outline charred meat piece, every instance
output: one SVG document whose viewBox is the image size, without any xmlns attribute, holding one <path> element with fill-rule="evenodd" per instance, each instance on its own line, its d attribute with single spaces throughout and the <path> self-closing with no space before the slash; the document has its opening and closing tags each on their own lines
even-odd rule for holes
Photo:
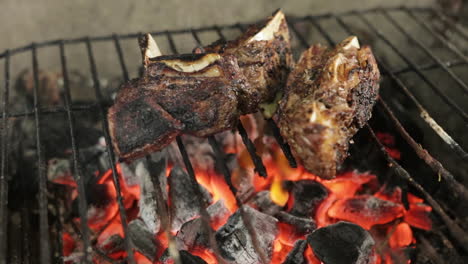
<svg viewBox="0 0 468 264">
<path fill-rule="evenodd" d="M 142 156 L 152 151 L 160 150 L 169 144 L 179 133 L 186 133 L 198 136 L 206 136 L 235 127 L 240 114 L 238 108 L 236 93 L 246 82 L 238 67 L 236 58 L 232 56 L 221 56 L 215 53 L 161 56 L 156 44 L 148 34 L 144 39 L 140 40 L 140 45 L 148 46 L 142 49 L 145 72 L 142 78 L 132 80 L 122 86 L 117 95 L 114 105 L 109 109 L 108 116 L 110 132 L 115 150 L 120 158 L 124 160 Z"/>
<path fill-rule="evenodd" d="M 239 107 L 242 114 L 253 113 L 259 111 L 259 104 L 269 102 L 273 100 L 277 92 L 282 90 L 293 63 L 291 52 L 290 39 L 288 28 L 284 14 L 280 11 L 278 11 L 264 23 L 249 27 L 243 35 L 236 39 L 228 42 L 220 40 L 204 48 L 205 52 L 215 52 L 224 55 L 234 55 L 237 59 L 242 72 L 248 81 L 249 85 L 245 86 L 239 92 Z"/>
<path fill-rule="evenodd" d="M 304 52 L 296 66 L 288 77 L 285 95 L 280 102 L 278 111 L 275 118 L 282 135 L 290 145 L 296 158 L 300 159 L 307 170 L 323 178 L 334 178 L 337 168 L 346 159 L 350 139 L 367 121 L 371 116 L 372 108 L 378 96 L 380 74 L 374 57 L 370 48 L 366 46 L 360 47 L 358 39 L 353 36 L 348 38 L 331 50 L 320 45 L 314 45 Z"/>
</svg>

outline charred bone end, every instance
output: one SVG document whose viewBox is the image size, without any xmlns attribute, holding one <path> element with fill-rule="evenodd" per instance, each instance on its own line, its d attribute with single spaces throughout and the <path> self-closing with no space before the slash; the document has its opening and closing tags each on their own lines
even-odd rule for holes
<svg viewBox="0 0 468 264">
<path fill-rule="evenodd" d="M 138 40 L 142 55 L 143 63 L 144 66 L 147 66 L 149 64 L 149 60 L 156 57 L 161 56 L 162 54 L 159 48 L 159 47 L 154 39 L 151 35 L 151 34 L 148 33 L 141 36 L 140 36 Z"/>
<path fill-rule="evenodd" d="M 285 19 L 285 17 L 284 13 L 280 10 L 278 10 L 271 16 L 264 27 L 257 33 L 246 42 L 261 41 L 269 41 L 273 39 L 274 39 L 275 35 L 279 30 L 281 25 Z"/>
</svg>

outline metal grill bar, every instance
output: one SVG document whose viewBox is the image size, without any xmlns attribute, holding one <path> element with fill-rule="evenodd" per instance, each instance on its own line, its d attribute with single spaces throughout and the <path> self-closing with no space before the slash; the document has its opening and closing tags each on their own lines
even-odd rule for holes
<svg viewBox="0 0 468 264">
<path fill-rule="evenodd" d="M 407 86 L 394 74 L 390 71 L 389 67 L 384 64 L 377 56 L 375 57 L 380 69 L 389 76 L 392 80 L 396 82 L 397 86 L 401 88 L 403 92 L 415 105 L 418 109 L 421 117 L 436 134 L 461 158 L 468 161 L 468 155 L 456 141 L 430 116 L 428 112 L 416 98 L 409 90 Z M 334 18 L 343 29 L 349 34 L 356 34 L 340 17 L 336 16 Z"/>
<path fill-rule="evenodd" d="M 71 44 L 86 43 L 88 39 L 93 42 L 97 42 L 108 41 L 113 39 L 114 33 L 109 35 L 98 36 L 90 37 L 83 37 L 64 39 L 59 39 L 51 40 L 35 44 L 37 48 L 45 47 L 53 45 L 57 45 L 63 41 L 65 45 Z M 25 52 L 31 50 L 31 44 L 23 46 L 9 50 L 10 56 L 18 53 Z M 140 33 L 129 33 L 127 34 L 119 34 L 120 39 L 132 39 L 138 37 Z M 176 30 L 171 30 L 170 33 L 174 35 L 189 33 L 194 29 L 180 29 Z M 411 9 L 416 11 L 423 12 L 434 12 L 434 10 L 430 8 L 424 7 L 412 7 Z M 249 24 L 240 23 L 232 25 L 222 25 L 218 27 L 225 29 L 233 29 L 238 27 L 238 25 L 244 26 Z M 199 32 L 208 32 L 213 30 L 213 26 L 206 26 L 204 27 L 200 27 L 196 29 Z M 327 13 L 319 15 L 314 15 L 314 18 L 321 19 L 330 18 L 333 14 Z M 155 36 L 166 35 L 167 30 L 162 31 L 154 31 L 149 33 Z M 359 11 L 364 14 L 368 13 L 372 13 L 378 10 L 378 8 L 370 8 L 370 9 Z M 338 13 L 337 15 L 342 16 L 347 16 L 352 14 L 354 10 Z M 394 11 L 403 9 L 403 7 L 389 7 L 385 9 Z M 298 18 L 294 18 L 288 19 L 291 21 L 300 21 L 306 19 L 300 17 Z M 6 51 L 0 53 L 0 59 L 6 57 Z M 459 25 L 452 23 L 454 26 L 459 27 Z"/>
<path fill-rule="evenodd" d="M 273 134 L 283 153 L 287 159 L 289 164 L 292 168 L 297 168 L 297 163 L 293 155 L 289 146 L 284 140 L 281 135 L 279 129 L 276 125 L 276 123 L 270 118 L 271 119 L 267 119 L 267 123 Z M 238 22 L 235 26 L 239 29 L 242 34 L 245 31 L 246 27 L 239 23 Z"/>
<path fill-rule="evenodd" d="M 445 23 L 453 30 L 466 40 L 468 40 L 468 34 L 463 28 L 462 29 L 458 23 L 454 23 L 454 21 L 449 17 L 442 12 L 437 10 L 432 9 L 428 10 L 436 17 L 443 21 Z"/>
<path fill-rule="evenodd" d="M 253 162 L 255 167 L 255 171 L 262 177 L 266 178 L 267 176 L 267 172 L 265 167 L 260 157 L 256 152 L 256 150 L 255 146 L 248 136 L 248 135 L 240 120 L 239 121 L 237 128 L 238 131 L 241 136 L 242 140 L 248 151 Z"/>
<path fill-rule="evenodd" d="M 102 105 L 100 105 L 100 112 L 102 124 L 108 157 L 109 164 L 111 168 L 113 181 L 116 192 L 117 198 L 117 202 L 119 210 L 120 217 L 122 224 L 124 239 L 125 248 L 128 256 L 127 259 L 128 262 L 134 264 L 134 257 L 132 248 L 129 240 L 128 231 L 128 227 L 127 218 L 124 205 L 123 204 L 123 198 L 121 194 L 120 182 L 116 167 L 116 163 L 115 154 L 112 146 L 107 119 L 106 111 Z M 94 86 L 96 96 L 99 102 L 103 102 L 103 96 L 101 90 L 96 66 L 91 42 L 89 38 L 86 42 L 86 46 L 90 65 L 90 70 L 92 75 Z"/>
<path fill-rule="evenodd" d="M 224 260 L 220 257 L 221 255 L 220 250 L 213 231 L 210 226 L 211 220 L 209 215 L 206 209 L 207 205 L 202 202 L 204 201 L 201 188 L 196 179 L 195 173 L 187 152 L 182 140 L 181 136 L 177 136 L 176 139 L 177 144 L 185 165 L 185 166 L 190 177 L 191 183 L 194 188 L 197 198 L 201 202 L 200 207 L 200 216 L 202 221 L 203 227 L 208 233 L 209 242 L 210 246 L 213 251 L 218 263 L 224 263 Z M 167 38 L 173 53 L 177 54 L 178 52 L 172 37 L 168 32 L 167 34 Z M 195 39 L 196 35 L 195 31 L 191 31 Z"/>
<path fill-rule="evenodd" d="M 4 84 L 3 103 L 3 110 L 2 114 L 3 118 L 2 123 L 2 138 L 1 145 L 2 143 L 1 155 L 0 190 L 0 264 L 7 264 L 7 238 L 8 230 L 7 232 L 8 214 L 7 208 L 8 190 L 8 181 L 6 173 L 7 164 L 8 142 L 7 138 L 8 134 L 9 126 L 9 120 L 5 117 L 8 115 L 9 97 L 10 73 L 10 58 L 8 50 L 5 59 L 4 72 L 4 76 L 5 80 Z"/>
<path fill-rule="evenodd" d="M 428 22 L 415 15 L 413 10 L 404 7 L 404 11 L 418 24 L 423 27 L 426 31 L 430 32 L 433 37 L 437 38 L 437 40 L 450 50 L 452 52 L 460 58 L 462 58 L 462 62 L 468 63 L 468 57 L 463 54 L 457 47 L 456 45 L 452 43 L 449 39 L 445 38 L 439 33 L 434 30 L 429 24 Z"/>
<path fill-rule="evenodd" d="M 378 101 L 392 121 L 394 126 L 396 127 L 400 134 L 414 150 L 418 156 L 428 164 L 433 171 L 444 178 L 452 189 L 457 192 L 457 193 L 463 200 L 468 202 L 468 193 L 465 187 L 455 180 L 452 174 L 446 170 L 440 162 L 432 157 L 429 152 L 423 149 L 407 132 L 396 117 L 394 116 L 392 111 L 388 107 L 381 97 Z M 314 18 L 309 17 L 309 19 L 312 24 L 327 40 L 331 45 L 336 45 L 335 41 L 331 37 L 321 26 L 318 22 L 313 19 Z"/>
<path fill-rule="evenodd" d="M 203 224 L 203 228 L 208 232 L 210 246 L 213 251 L 218 263 L 224 264 L 224 260 L 220 256 L 220 250 L 213 231 L 211 228 L 210 223 L 211 222 L 210 217 L 206 209 L 206 205 L 202 204 L 200 207 L 200 216 Z M 183 143 L 181 137 L 177 137 L 176 140 L 178 147 L 191 180 L 191 184 L 197 188 L 194 188 L 198 200 L 203 203 L 202 192 L 200 186 L 196 180 L 195 174 L 187 152 Z"/>
<path fill-rule="evenodd" d="M 219 145 L 214 136 L 209 136 L 208 139 L 210 145 L 215 155 L 216 162 L 220 165 L 221 172 L 230 190 L 234 196 L 239 210 L 242 221 L 244 224 L 252 241 L 252 244 L 261 261 L 261 263 L 266 264 L 268 263 L 266 255 L 262 247 L 260 246 L 257 235 L 253 227 L 249 217 L 244 210 L 242 201 L 239 198 L 237 194 L 237 190 L 232 183 L 231 175 L 226 163 L 225 154 L 221 149 Z M 214 28 L 218 35 L 221 39 L 225 40 L 225 37 L 221 31 L 219 26 L 215 25 Z M 177 49 L 169 34 L 168 37 L 172 51 L 172 52 L 177 53 Z M 198 44 L 202 45 L 196 31 L 192 30 L 191 32 Z M 253 161 L 256 154 L 254 150 L 254 157 L 251 152 L 250 154 Z M 241 122 L 239 120 L 239 125 L 242 126 Z M 260 159 L 259 157 L 256 158 Z"/>
<path fill-rule="evenodd" d="M 444 63 L 446 66 L 450 68 L 458 66 L 466 66 L 468 63 L 468 61 L 465 62 L 462 58 L 462 60 L 456 60 L 448 61 Z M 437 63 L 427 63 L 429 64 L 424 64 L 420 66 L 420 69 L 423 70 L 430 70 L 435 69 L 439 67 Z M 399 74 L 407 73 L 412 71 L 410 67 L 405 67 L 399 70 L 393 70 L 392 73 L 396 75 L 401 75 Z"/>
<path fill-rule="evenodd" d="M 120 44 L 119 36 L 115 34 L 114 33 L 113 38 L 114 42 L 117 53 L 121 67 L 124 81 L 128 81 L 129 79 L 128 69 L 127 69 L 125 61 L 123 54 L 123 51 Z"/>
<path fill-rule="evenodd" d="M 450 187 L 462 200 L 462 202 L 468 203 L 468 192 L 466 188 L 456 180 L 452 174 L 444 168 L 444 167 L 437 159 L 433 158 L 431 154 L 426 150 L 412 138 L 393 113 L 389 107 L 383 100 L 382 98 L 379 98 L 378 102 L 381 107 L 387 115 L 392 121 L 399 133 L 405 140 L 413 149 L 416 153 L 436 174 L 441 176 L 447 183 Z"/>
<path fill-rule="evenodd" d="M 40 232 L 42 241 L 47 239 L 47 243 L 40 244 L 41 263 L 49 263 L 45 260 L 50 257 L 50 252 L 46 251 L 49 255 L 44 258 L 44 244 L 49 244 L 49 237 L 44 238 L 43 234 L 48 234 L 47 209 L 45 166 L 40 138 L 41 134 L 40 127 L 42 114 L 66 113 L 71 123 L 73 123 L 73 111 L 94 111 L 97 106 L 100 110 L 103 124 L 104 135 L 107 143 L 107 150 L 113 174 L 114 185 L 117 191 L 119 211 L 124 231 L 125 246 L 129 257 L 129 261 L 133 262 L 132 250 L 127 239 L 127 223 L 115 166 L 115 156 L 111 147 L 105 111 L 110 102 L 104 102 L 101 93 L 91 46 L 91 41 L 113 41 L 118 55 L 124 79 L 128 80 L 128 71 L 126 67 L 122 49 L 120 45 L 120 39 L 136 38 L 138 34 L 117 35 L 115 34 L 99 37 L 49 41 L 38 44 L 33 44 L 0 53 L 0 59 L 5 59 L 5 84 L 2 119 L 3 127 L 1 144 L 2 148 L 0 187 L 0 264 L 5 263 L 7 258 L 6 254 L 1 254 L 7 250 L 5 243 L 7 235 L 7 224 L 3 219 L 7 219 L 8 170 L 8 160 L 4 154 L 8 152 L 7 129 L 10 118 L 34 116 L 36 125 L 36 136 L 39 183 Z M 81 43 L 86 44 L 98 103 L 82 105 L 72 103 L 69 94 L 65 94 L 65 107 L 59 107 L 41 108 L 38 98 L 38 80 L 37 49 L 44 47 L 56 46 L 62 49 L 66 45 Z M 34 89 L 34 110 L 22 113 L 12 113 L 8 110 L 9 70 L 9 63 L 11 55 L 27 51 L 33 51 Z M 467 64 L 467 58 L 453 43 L 449 43 L 445 40 L 444 45 L 461 59 L 449 63 L 434 59 L 436 63 L 421 65 L 407 64 L 410 66 L 397 70 L 390 70 L 390 68 L 378 61 L 383 73 L 396 82 L 403 92 L 418 108 L 422 118 L 459 156 L 468 162 L 468 155 L 432 118 L 397 75 L 408 72 L 421 72 L 427 69 L 442 68 L 447 72 L 453 72 L 450 68 L 454 66 Z M 384 101 L 379 101 L 379 106 L 393 122 L 399 132 L 412 147 L 419 156 L 436 172 L 440 172 L 445 181 L 466 201 L 466 189 L 454 180 L 452 175 L 444 167 L 412 139 L 406 132 Z M 196 32 L 209 32 L 214 30 L 223 38 L 222 29 L 238 29 L 242 31 L 245 24 L 236 24 L 234 25 L 203 27 L 205 28 L 155 32 L 154 35 L 168 35 L 171 48 L 176 48 L 171 36 L 175 34 L 192 34 L 197 43 L 201 43 Z M 450 229 L 454 222 L 437 202 L 424 190 L 422 186 L 415 182 L 408 173 L 396 163 L 395 170 L 397 174 L 410 182 L 414 187 L 422 192 L 424 196 L 428 195 L 430 199 L 425 198 Z M 329 14 L 290 19 L 291 22 L 309 21 L 314 25 L 318 25 L 318 19 L 329 18 L 335 18 L 338 22 L 347 32 L 351 33 L 350 29 L 342 22 L 341 17 L 346 15 L 357 16 L 372 12 L 377 12 L 381 9 L 371 9 L 361 12 L 352 11 L 341 13 L 339 17 Z M 29 230 L 30 217 L 28 209 L 24 204 L 21 211 L 23 228 L 23 250 L 21 258 L 26 262 L 31 258 Z M 429 9 L 419 9 L 393 8 L 388 10 L 405 11 L 431 33 L 440 40 L 444 39 L 430 27 L 428 23 L 415 16 L 413 12 L 430 11 L 435 14 L 437 13 Z M 181 138 L 177 138 L 177 142 L 186 167 L 193 180 L 195 180 L 193 169 Z M 282 140 L 277 127 L 272 120 L 267 120 L 274 133 L 276 127 L 277 140 L 289 161 L 295 161 L 287 147 Z M 237 128 L 253 160 L 257 156 L 260 160 L 259 164 L 263 165 L 260 158 L 255 152 L 255 147 L 248 137 L 247 133 L 243 133 L 241 127 Z M 73 125 L 69 124 L 70 134 L 72 138 L 72 149 L 74 158 L 78 163 L 74 163 L 75 176 L 81 176 L 76 171 L 79 166 L 79 157 L 78 146 L 73 147 L 75 134 Z M 462 246 L 466 250 L 467 239 L 463 230 L 457 237 L 456 233 L 461 229 L 456 224 L 449 232 Z M 214 138 L 210 139 L 215 153 L 219 153 L 216 157 L 227 172 L 222 174 L 230 175 L 223 158 L 224 154 Z M 293 32 L 297 35 L 300 42 L 307 45 L 305 38 L 298 32 L 296 28 L 292 27 Z M 463 38 L 468 39 L 463 30 L 459 30 L 458 25 L 454 24 L 458 34 Z M 332 40 L 323 28 L 321 32 L 327 40 Z M 442 14 L 438 15 L 440 20 L 448 20 Z M 201 212 L 202 218 L 206 222 L 208 216 Z M 373 133 L 372 128 L 369 127 L 369 133 Z M 215 251 L 216 240 L 212 246 Z M 255 241 L 255 232 L 251 239 Z M 85 242 L 84 233 L 80 231 Z M 80 179 L 76 179 L 78 186 Z M 66 93 L 69 88 L 64 88 Z M 250 143 L 252 148 L 248 149 Z M 79 212 L 82 214 L 82 207 Z M 249 234 L 253 233 L 249 229 Z M 377 140 L 378 145 L 382 146 Z M 246 223 L 250 223 L 247 219 Z"/>
<path fill-rule="evenodd" d="M 215 154 L 216 162 L 221 165 L 220 168 L 224 177 L 224 178 L 235 198 L 237 206 L 238 206 L 241 218 L 247 230 L 252 241 L 253 246 L 256 252 L 259 256 L 262 264 L 266 264 L 268 263 L 266 255 L 262 247 L 260 246 L 257 235 L 259 235 L 255 231 L 250 220 L 250 218 L 246 213 L 243 206 L 242 202 L 237 195 L 237 190 L 233 185 L 231 180 L 231 176 L 229 170 L 225 161 L 225 154 L 221 150 L 216 140 L 212 135 L 208 139 L 211 146 Z"/>
<path fill-rule="evenodd" d="M 239 133 L 241 136 L 242 140 L 248 151 L 253 163 L 255 167 L 255 171 L 261 176 L 265 178 L 267 177 L 267 172 L 265 167 L 260 157 L 257 153 L 255 147 L 253 143 L 250 139 L 241 121 L 242 120 L 238 120 L 238 124 L 237 128 Z M 226 39 L 225 35 L 223 34 L 221 29 L 219 26 L 215 26 L 214 28 L 221 40 L 225 41 Z M 200 40 L 196 31 L 192 31 L 194 36 L 196 40 L 199 45 L 203 45 L 200 41 Z"/>
<path fill-rule="evenodd" d="M 435 62 L 447 73 L 448 73 L 451 78 L 463 89 L 465 93 L 468 93 L 468 88 L 467 84 L 462 81 L 454 72 L 445 65 L 443 63 L 433 52 L 431 52 L 429 48 L 420 41 L 415 38 L 396 21 L 388 12 L 384 10 L 380 10 L 380 14 L 381 12 L 385 18 L 390 21 L 392 25 L 393 25 L 402 33 L 409 39 L 413 42 L 417 44 L 417 46 L 421 48 L 424 52 L 426 54 Z"/>
<path fill-rule="evenodd" d="M 468 113 L 464 112 L 462 108 L 446 95 L 443 92 L 440 88 L 423 73 L 416 64 L 407 58 L 388 38 L 367 19 L 361 12 L 355 11 L 354 13 L 356 17 L 357 17 L 365 24 L 382 40 L 402 59 L 410 66 L 415 73 L 417 73 L 420 78 L 449 105 L 454 109 L 456 113 L 460 115 L 466 123 L 468 120 Z"/>
<path fill-rule="evenodd" d="M 36 47 L 33 43 L 32 50 L 32 63 L 34 79 L 33 90 L 35 119 L 36 141 L 37 164 L 39 187 L 39 233 L 41 237 L 40 240 L 40 255 L 41 263 L 47 264 L 50 263 L 50 247 L 48 215 L 47 184 L 47 177 L 45 172 L 46 166 L 43 156 L 42 150 L 41 131 L 41 118 L 39 108 L 40 103 L 38 98 L 39 78 L 39 71 Z"/>
<path fill-rule="evenodd" d="M 65 48 L 63 43 L 60 44 L 60 56 L 62 68 L 62 72 L 64 83 L 64 98 L 68 121 L 71 140 L 73 163 L 73 177 L 78 186 L 78 202 L 81 227 L 80 232 L 82 237 L 84 249 L 84 254 L 83 259 L 85 263 L 92 261 L 87 257 L 90 250 L 90 243 L 88 225 L 87 214 L 88 210 L 87 205 L 85 187 L 85 183 L 82 174 L 82 167 L 80 161 L 80 153 L 79 153 L 76 141 L 75 124 L 75 116 L 71 109 L 71 95 L 69 85 L 69 80 L 65 52 Z"/>
<path fill-rule="evenodd" d="M 372 128 L 366 123 L 366 128 L 370 133 L 375 142 L 378 144 L 380 151 L 384 156 L 388 162 L 392 164 L 396 174 L 400 177 L 404 179 L 408 182 L 424 196 L 424 198 L 439 215 L 445 223 L 447 228 L 453 237 L 461 244 L 464 249 L 468 251 L 468 235 L 459 227 L 457 223 L 450 218 L 432 196 L 418 183 L 412 178 L 410 174 L 393 159 L 387 152 L 385 148 L 376 136 Z M 329 34 L 322 29 L 320 25 L 316 22 L 317 28 L 329 40 L 331 45 L 334 45 L 335 43 Z"/>
<path fill-rule="evenodd" d="M 75 112 L 82 111 L 88 112 L 95 111 L 99 108 L 100 104 L 96 103 L 83 104 L 75 103 L 71 106 L 71 110 Z M 61 106 L 52 106 L 44 108 L 40 108 L 39 111 L 44 114 L 63 114 L 67 111 L 65 107 Z M 25 111 L 21 112 L 7 113 L 6 118 L 22 118 L 32 116 L 34 116 L 34 111 Z M 454 60 L 452 61 L 448 61 L 444 64 L 448 67 L 464 66 L 468 64 L 461 60 Z M 393 70 L 390 72 L 396 76 L 405 73 L 412 72 L 412 69 L 409 67 L 404 67 L 397 70 Z M 438 63 L 428 63 L 430 64 L 425 64 L 419 67 L 422 70 L 431 70 L 439 67 Z M 111 106 L 112 102 L 104 99 L 102 103 L 106 108 Z M 383 75 L 388 75 L 387 71 L 380 73 Z M 0 119 L 4 119 L 2 115 L 0 115 Z"/>
<path fill-rule="evenodd" d="M 422 194 L 424 198 L 431 206 L 434 210 L 442 219 L 445 223 L 447 228 L 454 239 L 458 241 L 459 245 L 466 251 L 468 252 L 468 234 L 454 221 L 447 215 L 443 209 L 435 199 L 418 183 L 412 178 L 410 174 L 393 159 L 388 153 L 385 148 L 379 140 L 370 126 L 366 125 L 367 128 L 375 143 L 376 142 L 381 151 L 380 151 L 387 161 L 391 164 L 394 169 L 395 173 L 400 177 L 408 182 L 417 190 Z"/>
</svg>

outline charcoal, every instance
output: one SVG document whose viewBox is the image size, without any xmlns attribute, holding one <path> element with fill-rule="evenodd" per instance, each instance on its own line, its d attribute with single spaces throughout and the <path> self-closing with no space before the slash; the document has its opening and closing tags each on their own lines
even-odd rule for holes
<svg viewBox="0 0 468 264">
<path fill-rule="evenodd" d="M 156 241 L 154 235 L 148 228 L 143 221 L 139 219 L 136 219 L 131 221 L 128 225 L 128 229 L 129 237 L 135 249 L 136 250 L 141 253 L 149 259 L 153 261 L 156 255 L 158 247 L 160 247 Z"/>
<path fill-rule="evenodd" d="M 66 177 L 70 177 L 71 178 L 72 173 L 71 162 L 69 159 L 53 158 L 48 161 L 47 172 L 47 176 L 48 180 L 53 182 L 58 179 Z"/>
<path fill-rule="evenodd" d="M 146 160 L 138 160 L 133 163 L 135 174 L 138 177 L 140 186 L 139 216 L 154 235 L 159 231 L 161 223 L 158 213 L 157 206 L 160 204 L 156 197 L 154 182 L 149 173 Z M 160 160 L 155 163 L 157 167 L 157 171 L 152 172 L 159 177 L 160 187 L 158 190 L 166 190 L 167 183 L 166 172 L 166 162 L 164 157 L 165 153 L 164 151 L 153 154 L 152 160 Z M 163 191 L 163 196 L 166 201 L 167 199 L 167 192 Z"/>
<path fill-rule="evenodd" d="M 169 189 L 169 193 L 171 204 L 170 210 L 172 222 L 172 230 L 176 231 L 187 221 L 195 217 L 199 216 L 200 207 L 210 201 L 201 201 L 195 197 L 197 197 L 195 188 L 197 188 L 201 185 L 195 186 L 193 185 L 189 175 L 179 166 L 175 166 L 172 170 L 168 178 Z M 202 191 L 202 192 L 209 193 L 206 191 Z"/>
<path fill-rule="evenodd" d="M 206 262 L 201 258 L 197 256 L 193 255 L 189 252 L 185 250 L 181 250 L 179 251 L 180 263 L 183 264 L 206 264 Z M 165 264 L 174 263 L 171 256 L 169 255 L 169 251 L 166 249 L 162 256 L 161 255 L 160 262 L 157 263 L 160 263 Z"/>
<path fill-rule="evenodd" d="M 256 195 L 253 200 L 253 205 L 255 205 L 258 209 L 260 211 L 266 214 L 274 216 L 275 215 L 279 212 L 282 208 L 273 202 L 270 197 L 270 191 L 261 191 L 256 194 Z"/>
<path fill-rule="evenodd" d="M 116 234 L 110 236 L 106 239 L 98 246 L 101 251 L 106 254 L 110 254 L 121 251 L 125 250 L 124 245 L 124 240 L 120 235 Z"/>
<path fill-rule="evenodd" d="M 321 202 L 328 196 L 328 192 L 326 188 L 321 184 L 313 180 L 300 180 L 300 181 L 291 182 L 292 186 L 291 193 L 294 199 L 294 203 L 290 213 L 297 216 L 307 217 L 312 215 L 317 205 Z"/>
<path fill-rule="evenodd" d="M 286 258 L 283 262 L 282 264 L 305 264 L 308 262 L 307 261 L 304 257 L 304 253 L 307 246 L 307 242 L 304 240 L 299 240 L 295 242 L 294 246 L 288 254 Z"/>
<path fill-rule="evenodd" d="M 366 264 L 370 260 L 373 246 L 375 243 L 370 234 L 364 229 L 358 225 L 348 222 L 338 222 L 338 223 L 318 229 L 308 236 L 307 235 L 307 240 L 319 260 L 326 264 Z"/>
<path fill-rule="evenodd" d="M 311 232 L 316 229 L 316 225 L 315 221 L 311 218 L 303 217 L 296 216 L 283 211 L 282 211 L 278 213 L 274 216 L 281 222 L 286 223 L 294 227 L 296 232 L 299 234 L 307 234 Z"/>
<path fill-rule="evenodd" d="M 197 256 L 191 254 L 187 251 L 183 250 L 182 249 L 179 253 L 181 261 L 182 264 L 206 264 L 206 262 L 201 258 Z"/>
<path fill-rule="evenodd" d="M 240 210 L 237 210 L 234 214 L 230 216 L 226 224 L 219 229 L 216 233 L 215 236 L 219 246 L 222 257 L 229 263 L 239 263 L 248 264 L 261 263 L 261 259 L 256 252 L 249 233 L 242 219 Z M 263 249 L 269 259 L 271 259 L 272 254 L 273 242 L 275 239 L 278 231 L 277 226 L 277 220 L 273 217 L 258 211 L 248 206 L 243 206 L 244 212 L 248 218 L 257 236 L 260 248 Z"/>
<path fill-rule="evenodd" d="M 181 227 L 179 231 L 176 236 L 176 239 L 179 249 L 192 250 L 196 248 L 205 248 L 209 246 L 208 230 L 206 230 L 203 224 L 202 219 L 197 218 L 184 223 Z"/>
<path fill-rule="evenodd" d="M 227 208 L 223 199 L 221 199 L 207 207 L 207 211 L 210 218 L 212 222 L 224 222 L 230 214 L 230 212 L 228 208 Z"/>
</svg>

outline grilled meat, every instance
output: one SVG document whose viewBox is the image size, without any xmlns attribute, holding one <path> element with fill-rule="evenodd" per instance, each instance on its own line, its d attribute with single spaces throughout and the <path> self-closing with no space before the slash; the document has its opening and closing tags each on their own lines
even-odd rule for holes
<svg viewBox="0 0 468 264">
<path fill-rule="evenodd" d="M 277 90 L 283 86 L 292 62 L 287 24 L 283 13 L 279 10 L 262 26 L 250 27 L 245 34 L 233 41 L 215 44 L 208 47 L 200 54 L 162 56 L 158 46 L 149 33 L 139 39 L 145 69 L 142 78 L 132 80 L 123 85 L 116 97 L 115 104 L 109 109 L 108 116 L 110 132 L 115 150 L 121 159 L 129 159 L 141 156 L 152 151 L 160 150 L 167 145 L 179 134 L 186 133 L 201 137 L 211 135 L 235 127 L 240 114 L 256 112 L 260 103 L 273 99 Z"/>
<path fill-rule="evenodd" d="M 369 46 L 360 47 L 357 38 L 353 36 L 348 38 L 334 48 L 330 49 L 320 45 L 314 45 L 304 52 L 296 66 L 288 77 L 285 95 L 280 102 L 278 111 L 275 118 L 282 135 L 290 145 L 296 158 L 300 159 L 307 170 L 323 178 L 334 178 L 337 168 L 347 156 L 349 141 L 354 134 L 364 125 L 371 116 L 371 111 L 378 94 L 380 74 L 374 57 Z"/>
<path fill-rule="evenodd" d="M 291 52 L 289 31 L 284 14 L 279 10 L 263 24 L 249 27 L 243 35 L 232 41 L 218 41 L 204 48 L 205 52 L 215 52 L 224 55 L 234 55 L 237 59 L 242 72 L 250 84 L 244 87 L 239 92 L 239 108 L 242 114 L 256 113 L 259 109 L 259 104 L 269 102 L 273 100 L 277 92 L 282 90 L 293 63 Z"/>
<path fill-rule="evenodd" d="M 245 77 L 241 73 L 234 56 L 221 56 L 215 53 L 160 56 L 159 50 L 150 36 L 139 44 L 148 46 L 142 50 L 145 72 L 142 78 L 132 80 L 122 86 L 117 95 L 114 105 L 109 109 L 108 116 L 110 132 L 115 150 L 121 159 L 131 159 L 159 150 L 168 145 L 179 133 L 186 133 L 198 136 L 205 136 L 213 134 L 235 127 L 240 116 L 236 94 L 246 83 Z"/>
</svg>

